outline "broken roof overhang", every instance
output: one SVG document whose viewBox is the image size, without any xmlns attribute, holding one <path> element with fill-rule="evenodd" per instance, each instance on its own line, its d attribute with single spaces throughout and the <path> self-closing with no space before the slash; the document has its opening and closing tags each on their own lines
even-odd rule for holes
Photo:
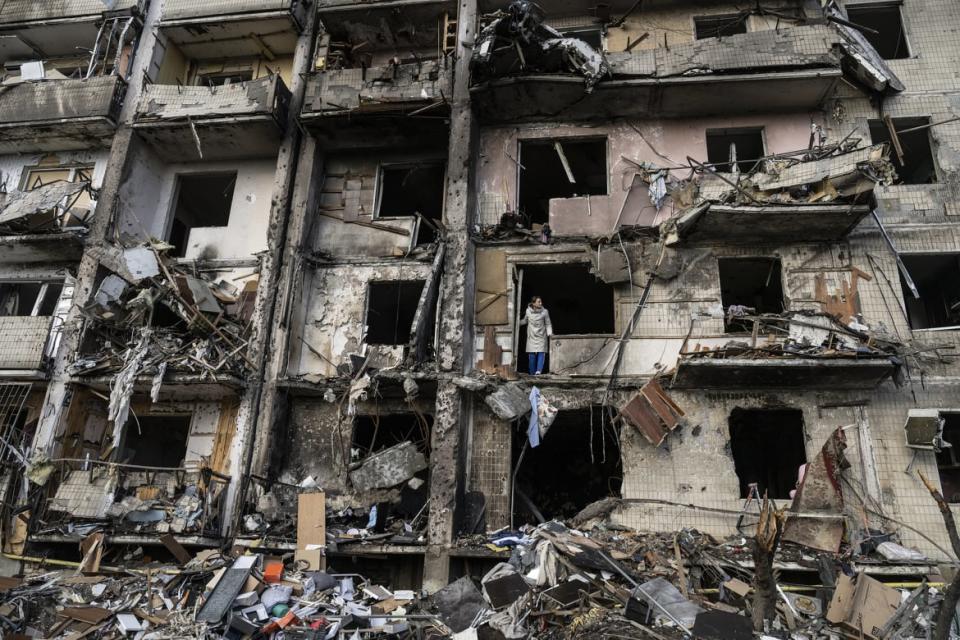
<svg viewBox="0 0 960 640">
<path fill-rule="evenodd" d="M 86 181 L 69 182 L 65 181 L 55 181 L 28 191 L 17 191 L 0 201 L 0 227 L 10 224 L 36 214 L 43 213 L 55 208 L 69 198 L 89 189 L 90 183 Z"/>
</svg>

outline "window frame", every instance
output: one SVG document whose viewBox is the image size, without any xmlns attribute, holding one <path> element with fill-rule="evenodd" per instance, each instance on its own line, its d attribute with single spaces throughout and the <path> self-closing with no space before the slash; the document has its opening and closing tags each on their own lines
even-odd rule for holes
<svg viewBox="0 0 960 640">
<path fill-rule="evenodd" d="M 441 158 L 418 161 L 407 161 L 385 162 L 378 163 L 376 173 L 374 185 L 374 202 L 372 220 L 408 220 L 418 216 L 404 215 L 382 215 L 381 211 L 384 192 L 383 182 L 386 170 L 401 169 L 409 169 L 430 166 L 437 166 L 442 168 L 444 185 L 446 185 L 447 173 L 447 162 Z M 441 217 L 443 218 L 446 211 L 446 188 L 444 188 L 441 209 Z"/>
<path fill-rule="evenodd" d="M 691 16 L 691 20 L 693 40 L 695 42 L 706 39 L 713 38 L 722 38 L 743 34 L 737 33 L 733 33 L 725 35 L 718 35 L 698 37 L 698 21 L 705 20 L 718 20 L 724 18 L 742 18 L 741 22 L 744 26 L 744 33 L 750 33 L 749 24 L 750 16 L 737 13 L 717 13 L 715 14 L 707 14 Z"/>
<path fill-rule="evenodd" d="M 847 2 L 844 6 L 844 15 L 853 22 L 849 15 L 850 9 L 895 9 L 898 15 L 903 41 L 906 48 L 906 55 L 900 58 L 881 58 L 886 61 L 897 60 L 910 59 L 914 57 L 913 48 L 911 44 L 905 17 L 903 10 L 903 0 L 873 0 L 866 2 Z"/>
<path fill-rule="evenodd" d="M 13 280 L 6 280 L 0 279 L 0 285 L 9 285 L 38 284 L 40 288 L 34 301 L 30 313 L 17 316 L 0 316 L 1 317 L 49 317 L 51 318 L 56 316 L 56 303 L 54 313 L 47 315 L 41 315 L 39 311 L 46 297 L 50 285 L 61 284 L 61 291 L 57 298 L 58 302 L 62 298 L 63 292 L 67 285 L 66 280 L 62 281 L 55 279 L 35 279 Z"/>
<path fill-rule="evenodd" d="M 58 166 L 47 166 L 39 165 L 23 167 L 20 182 L 20 191 L 27 191 L 59 181 L 42 182 L 34 186 L 28 186 L 43 173 L 58 173 L 67 172 L 66 182 L 73 183 L 81 181 L 89 181 L 92 191 L 88 194 L 89 206 L 88 216 L 82 219 L 77 218 L 81 223 L 85 223 L 95 210 L 97 205 L 97 200 L 93 197 L 92 186 L 96 166 L 92 164 L 77 163 Z M 56 228 L 63 229 L 69 227 L 68 218 L 70 218 L 68 206 L 76 203 L 80 196 L 68 197 L 56 205 Z"/>
</svg>

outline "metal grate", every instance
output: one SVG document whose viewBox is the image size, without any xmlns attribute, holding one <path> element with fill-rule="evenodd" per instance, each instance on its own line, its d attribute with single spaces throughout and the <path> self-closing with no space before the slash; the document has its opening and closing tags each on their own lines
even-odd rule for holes
<svg viewBox="0 0 960 640">
<path fill-rule="evenodd" d="M 32 387 L 32 383 L 8 383 L 0 385 L 0 436 L 2 440 L 0 444 L 0 467 L 4 467 L 10 463 L 23 462 L 27 457 L 24 426 L 25 426 L 25 404 Z"/>
</svg>

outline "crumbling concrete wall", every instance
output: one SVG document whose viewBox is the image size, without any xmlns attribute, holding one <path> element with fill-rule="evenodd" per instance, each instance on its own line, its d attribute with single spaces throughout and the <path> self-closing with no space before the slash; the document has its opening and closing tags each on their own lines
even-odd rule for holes
<svg viewBox="0 0 960 640">
<path fill-rule="evenodd" d="M 166 239 L 169 235 L 176 207 L 178 175 L 236 172 L 237 176 L 234 188 L 228 225 L 224 227 L 195 228 L 191 230 L 185 258 L 193 259 L 247 258 L 266 248 L 267 230 L 276 164 L 274 160 L 253 160 L 180 164 L 164 164 L 146 145 L 137 145 L 137 149 L 130 156 L 124 182 L 121 188 L 120 214 L 117 224 L 120 236 L 136 243 L 151 238 Z"/>
<path fill-rule="evenodd" d="M 0 155 L 0 184 L 6 187 L 5 192 L 10 192 L 21 189 L 26 186 L 24 182 L 27 172 L 32 169 L 51 169 L 84 166 L 92 166 L 91 185 L 92 189 L 99 189 L 102 185 L 110 152 L 102 150 L 90 150 L 88 151 L 66 151 L 44 154 L 22 154 Z"/>
<path fill-rule="evenodd" d="M 444 162 L 445 150 L 414 152 L 387 150 L 340 154 L 328 157 L 324 167 L 320 190 L 320 204 L 313 223 L 310 244 L 314 251 L 336 258 L 356 256 L 379 257 L 394 257 L 405 254 L 412 246 L 415 219 L 409 216 L 389 216 L 389 201 L 378 208 L 380 197 L 380 167 L 384 165 L 423 162 Z"/>
<path fill-rule="evenodd" d="M 372 355 L 370 366 L 377 368 L 391 367 L 403 360 L 403 347 L 380 345 L 367 347 L 363 342 L 369 281 L 427 280 L 430 273 L 430 263 L 413 262 L 393 263 L 332 266 L 306 271 L 302 285 L 300 314 L 294 321 L 296 329 L 292 332 L 289 371 L 291 376 L 316 375 L 330 377 L 337 377 L 336 365 L 349 364 L 349 355 L 362 353 L 366 347 Z"/>
</svg>

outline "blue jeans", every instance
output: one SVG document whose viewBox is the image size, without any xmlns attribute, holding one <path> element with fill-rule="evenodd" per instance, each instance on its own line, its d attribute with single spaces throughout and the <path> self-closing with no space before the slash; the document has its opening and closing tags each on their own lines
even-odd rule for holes
<svg viewBox="0 0 960 640">
<path fill-rule="evenodd" d="M 542 373 L 544 368 L 545 356 L 545 352 L 532 352 L 528 354 L 528 373 L 532 374 L 535 373 Z"/>
</svg>

